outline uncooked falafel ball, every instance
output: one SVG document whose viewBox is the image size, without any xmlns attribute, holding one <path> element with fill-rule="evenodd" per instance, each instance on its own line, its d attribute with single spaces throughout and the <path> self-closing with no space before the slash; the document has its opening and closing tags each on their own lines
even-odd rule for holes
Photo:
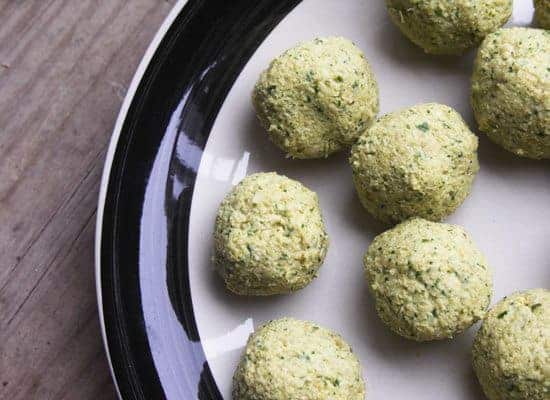
<svg viewBox="0 0 550 400">
<path fill-rule="evenodd" d="M 480 47 L 475 63 L 472 79 L 472 105 L 479 128 L 493 141 L 507 150 L 520 156 L 536 159 L 550 159 L 550 32 L 541 29 L 521 28 L 500 29 L 488 36 Z"/>
<path fill-rule="evenodd" d="M 316 194 L 297 181 L 272 173 L 258 173 L 249 176 L 242 181 L 225 197 L 218 211 L 215 226 L 215 253 L 214 260 L 216 268 L 223 278 L 228 289 L 237 294 L 250 295 L 267 295 L 288 293 L 303 288 L 315 278 L 327 252 L 328 239 Z"/>
<path fill-rule="evenodd" d="M 416 216 L 438 221 L 455 211 L 468 195 L 479 166 L 477 157 L 478 139 L 470 130 L 460 115 L 450 107 L 439 104 L 432 103 L 420 105 L 385 115 L 377 120 L 360 138 L 353 147 L 350 159 L 355 184 L 361 204 L 376 218 L 387 223 L 396 223 Z"/>
<path fill-rule="evenodd" d="M 514 294 L 504 299 L 488 312 L 475 339 L 473 347 L 473 365 L 480 383 L 489 400 L 548 400 L 550 396 L 550 291 L 543 289 L 533 289 Z"/>
<path fill-rule="evenodd" d="M 244 353 L 234 375 L 232 396 L 235 400 L 365 400 L 365 390 L 360 363 L 349 346 L 340 335 L 310 322 L 284 318 L 267 323 L 250 336 Z"/>
<path fill-rule="evenodd" d="M 349 40 L 339 37 L 328 37 L 303 43 L 287 51 L 273 61 L 267 70 L 262 73 L 253 92 L 253 102 L 258 117 L 262 125 L 267 131 L 271 140 L 291 157 L 303 159 L 326 157 L 352 144 L 357 138 L 372 122 L 378 111 L 378 88 L 372 71 L 362 52 Z"/>
<path fill-rule="evenodd" d="M 485 36 L 502 26 L 510 18 L 512 11 L 512 0 L 385 0 L 392 20 L 409 39 L 428 53 L 437 54 L 458 55 L 479 44 Z"/>
<path fill-rule="evenodd" d="M 381 319 L 391 330 L 404 337 L 418 341 L 424 341 L 451 338 L 462 332 L 484 316 L 492 295 L 492 279 L 491 272 L 483 256 L 464 229 L 458 226 L 433 222 L 416 218 L 402 223 L 376 237 L 370 246 L 364 258 L 365 271 L 370 290 L 374 297 L 377 311 Z"/>
</svg>

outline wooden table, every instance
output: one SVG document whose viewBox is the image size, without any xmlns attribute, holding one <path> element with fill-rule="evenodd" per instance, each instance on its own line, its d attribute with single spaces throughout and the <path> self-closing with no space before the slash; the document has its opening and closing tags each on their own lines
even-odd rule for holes
<svg viewBox="0 0 550 400">
<path fill-rule="evenodd" d="M 119 108 L 133 73 L 146 48 L 174 1 L 154 0 L 0 0 L 0 399 L 12 400 L 51 399 L 116 399 L 101 341 L 96 304 L 94 273 L 94 233 L 98 190 L 105 152 Z"/>
</svg>

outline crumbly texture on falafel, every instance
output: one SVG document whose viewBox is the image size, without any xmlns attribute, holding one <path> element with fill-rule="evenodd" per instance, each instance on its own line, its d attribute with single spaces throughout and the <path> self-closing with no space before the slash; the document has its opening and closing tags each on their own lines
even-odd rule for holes
<svg viewBox="0 0 550 400">
<path fill-rule="evenodd" d="M 484 132 L 490 139 L 507 150 L 519 156 L 537 159 L 550 159 L 550 31 L 540 29 L 518 28 L 502 29 L 488 36 L 480 47 L 474 66 L 471 101 L 474 112 L 480 131 Z"/>
<path fill-rule="evenodd" d="M 376 218 L 387 223 L 396 223 L 416 216 L 438 221 L 455 211 L 462 203 L 470 192 L 473 181 L 479 169 L 477 154 L 478 142 L 477 136 L 472 133 L 460 115 L 450 107 L 434 103 L 428 103 L 391 113 L 379 118 L 359 139 L 352 149 L 350 161 L 353 172 L 353 178 L 359 198 L 364 207 Z"/>
<path fill-rule="evenodd" d="M 428 53 L 446 55 L 458 55 L 479 44 L 486 35 L 501 27 L 510 17 L 512 13 L 512 0 L 385 0 L 391 18 L 405 36 Z"/>
<path fill-rule="evenodd" d="M 328 240 L 317 196 L 314 192 L 295 180 L 273 173 L 258 173 L 249 176 L 239 183 L 225 198 L 219 208 L 214 229 L 215 249 L 214 262 L 217 270 L 223 278 L 228 289 L 237 294 L 250 295 L 267 295 L 288 293 L 303 288 L 315 278 L 327 252 Z"/>
<path fill-rule="evenodd" d="M 492 275 L 485 259 L 468 234 L 459 226 L 433 222 L 416 218 L 402 223 L 376 237 L 365 254 L 364 263 L 366 278 L 376 303 L 376 309 L 381 319 L 391 330 L 404 337 L 419 341 L 424 341 L 451 338 L 462 332 L 484 316 L 492 295 Z"/>
<path fill-rule="evenodd" d="M 253 102 L 258 118 L 272 141 L 290 157 L 304 159 L 325 157 L 351 145 L 364 130 L 371 124 L 378 112 L 379 105 L 377 84 L 371 68 L 361 50 L 350 41 L 341 37 L 330 37 L 317 39 L 297 45 L 272 61 L 268 69 L 262 73 L 253 91 Z"/>
<path fill-rule="evenodd" d="M 474 341 L 473 350 L 473 366 L 479 381 L 488 399 L 493 400 L 548 400 L 550 396 L 550 292 L 546 289 L 533 289 L 513 294 L 503 299 L 488 312 Z"/>
<path fill-rule="evenodd" d="M 246 348 L 234 375 L 232 396 L 236 400 L 365 400 L 365 386 L 359 361 L 343 338 L 339 335 L 314 323 L 287 318 L 268 322 L 249 337 Z"/>
</svg>

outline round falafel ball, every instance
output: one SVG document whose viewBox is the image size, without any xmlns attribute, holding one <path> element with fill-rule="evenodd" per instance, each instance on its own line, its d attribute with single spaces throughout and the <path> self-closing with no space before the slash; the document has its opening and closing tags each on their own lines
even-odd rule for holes
<svg viewBox="0 0 550 400">
<path fill-rule="evenodd" d="M 416 106 L 382 116 L 360 138 L 352 149 L 350 161 L 353 172 L 353 178 L 361 203 L 374 217 L 386 223 L 396 223 L 416 216 L 438 221 L 455 211 L 468 195 L 479 167 L 477 156 L 478 141 L 477 136 L 472 133 L 460 115 L 450 107 L 434 103 L 429 103 Z"/>
<path fill-rule="evenodd" d="M 340 335 L 310 322 L 284 318 L 266 323 L 250 336 L 244 353 L 234 375 L 232 396 L 234 400 L 288 400 L 292 399 L 309 400 L 365 400 L 365 386 L 359 361 L 353 353 L 351 348 Z"/>
<path fill-rule="evenodd" d="M 406 338 L 418 341 L 427 341 L 451 338 L 465 330 L 483 317 L 490 302 L 492 294 L 492 274 L 483 256 L 464 229 L 458 226 L 428 221 L 420 218 L 415 218 L 402 223 L 376 237 L 369 247 L 363 259 L 367 281 L 376 303 L 376 309 L 383 322 L 394 332 Z"/>
<path fill-rule="evenodd" d="M 488 312 L 474 341 L 473 350 L 473 366 L 479 381 L 488 399 L 493 400 L 548 400 L 550 396 L 550 291 L 543 289 L 533 289 L 513 294 L 505 298 Z"/>
<path fill-rule="evenodd" d="M 535 19 L 537 26 L 543 29 L 550 29 L 550 1 L 546 0 L 534 0 L 535 10 Z"/>
<path fill-rule="evenodd" d="M 479 44 L 485 36 L 502 26 L 510 18 L 512 11 L 512 0 L 437 0 L 433 1 L 419 0 L 385 0 L 390 16 L 395 25 L 414 43 L 424 49 L 426 53 L 441 55 L 459 55 Z"/>
<path fill-rule="evenodd" d="M 550 32 L 541 29 L 521 28 L 500 29 L 488 36 L 480 47 L 475 63 L 472 79 L 472 106 L 480 131 L 484 132 L 490 139 L 507 150 L 519 156 L 537 159 L 550 159 L 550 68 Z"/>
<path fill-rule="evenodd" d="M 215 249 L 214 262 L 217 270 L 223 278 L 228 289 L 236 294 L 249 295 L 268 295 L 288 293 L 303 288 L 315 278 L 327 252 L 328 238 L 322 217 L 317 195 L 297 181 L 274 173 L 258 173 L 246 177 L 226 196 L 219 208 L 215 224 Z"/>
<path fill-rule="evenodd" d="M 372 122 L 378 112 L 378 87 L 371 68 L 364 55 L 351 41 L 340 37 L 331 37 L 317 39 L 300 44 L 273 60 L 268 69 L 262 73 L 253 91 L 253 104 L 262 126 L 266 129 L 271 140 L 292 158 L 306 159 L 326 157 L 351 145 L 357 138 Z"/>
</svg>

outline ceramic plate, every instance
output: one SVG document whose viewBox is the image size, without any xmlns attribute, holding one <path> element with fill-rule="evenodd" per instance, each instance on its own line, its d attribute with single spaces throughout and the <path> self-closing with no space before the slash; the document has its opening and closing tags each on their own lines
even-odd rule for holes
<svg viewBox="0 0 550 400">
<path fill-rule="evenodd" d="M 453 340 L 419 345 L 391 334 L 378 320 L 362 274 L 362 256 L 374 236 L 385 229 L 362 210 L 353 187 L 346 153 L 323 160 L 301 161 L 287 159 L 267 138 L 255 118 L 250 99 L 254 82 L 272 58 L 298 42 L 319 36 L 340 35 L 350 38 L 366 53 L 380 85 L 381 114 L 423 102 L 437 101 L 455 107 L 476 131 L 468 101 L 473 52 L 460 58 L 428 56 L 409 42 L 390 23 L 382 0 L 230 1 L 192 0 L 178 2 L 150 47 L 135 76 L 117 123 L 107 159 L 99 205 L 97 237 L 97 272 L 98 296 L 105 342 L 118 390 L 123 399 L 230 399 L 232 374 L 249 334 L 264 321 L 284 316 L 311 320 L 340 332 L 352 346 L 363 363 L 368 399 L 458 400 L 483 398 L 470 366 L 470 349 L 475 327 Z M 306 288 L 292 295 L 265 298 L 239 297 L 228 293 L 211 266 L 212 236 L 215 213 L 224 195 L 248 173 L 273 170 L 302 182 L 318 193 L 332 244 L 318 278 Z M 550 163 L 516 158 L 480 136 L 480 171 L 470 197 L 447 221 L 460 224 L 470 232 L 494 269 L 494 301 L 519 289 L 550 286 L 550 260 L 547 247 L 550 234 Z M 531 25 L 533 10 L 530 0 L 516 1 L 511 25 Z"/>
</svg>

